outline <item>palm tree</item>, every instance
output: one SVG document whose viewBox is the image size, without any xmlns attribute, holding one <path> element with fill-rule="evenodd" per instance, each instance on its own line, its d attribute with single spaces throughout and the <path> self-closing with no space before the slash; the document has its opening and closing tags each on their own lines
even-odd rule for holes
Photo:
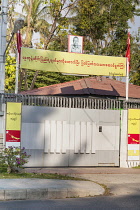
<svg viewBox="0 0 140 210">
<path fill-rule="evenodd" d="M 41 37 L 41 39 L 44 49 L 48 48 L 50 42 L 55 40 L 57 34 L 69 24 L 68 21 L 67 16 L 71 9 L 77 1 L 78 0 L 63 0 L 53 1 L 47 4 L 44 4 L 45 0 L 21 0 L 22 5 L 23 3 L 22 14 L 18 14 L 25 19 L 25 26 L 26 26 L 23 32 L 24 35 L 25 33 L 25 39 L 23 43 L 24 48 L 25 47 L 32 47 L 32 41 L 33 33 L 35 32 L 39 32 Z M 22 72 L 21 70 L 19 90 L 21 89 L 21 84 L 24 79 L 25 86 L 24 88 L 25 90 L 29 89 L 27 82 L 27 72 L 28 71 L 24 70 Z M 32 80 L 30 87 L 30 89 L 33 89 L 38 73 L 38 71 L 36 71 Z"/>
<path fill-rule="evenodd" d="M 46 49 L 47 49 L 49 44 L 56 35 L 57 34 L 58 34 L 60 30 L 68 26 L 69 22 L 67 18 L 67 16 L 75 4 L 76 4 L 77 0 L 67 0 L 53 1 L 47 4 L 44 4 L 45 0 L 21 0 L 23 7 L 22 11 L 23 13 L 19 15 L 24 18 L 26 27 L 25 32 L 24 32 L 26 36 L 24 45 L 28 47 L 29 47 L 33 44 L 31 44 L 33 33 L 34 32 L 40 32 L 40 34 L 42 38 L 45 50 Z"/>
<path fill-rule="evenodd" d="M 23 33 L 25 34 L 24 46 L 27 47 L 31 47 L 32 45 L 32 40 L 33 32 L 38 31 L 43 27 L 46 29 L 48 28 L 48 23 L 46 22 L 44 17 L 45 17 L 47 10 L 46 10 L 47 8 L 45 4 L 43 4 L 44 2 L 44 0 L 23 0 L 21 1 L 23 5 L 22 12 L 22 14 L 19 13 L 20 17 L 23 17 L 25 21 L 25 29 Z"/>
</svg>

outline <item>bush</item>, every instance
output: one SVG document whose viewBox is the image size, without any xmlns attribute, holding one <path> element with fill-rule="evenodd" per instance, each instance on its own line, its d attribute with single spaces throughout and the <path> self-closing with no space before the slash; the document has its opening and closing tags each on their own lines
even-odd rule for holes
<svg viewBox="0 0 140 210">
<path fill-rule="evenodd" d="M 3 149 L 0 156 L 0 161 L 1 169 L 4 168 L 2 169 L 6 168 L 8 173 L 15 172 L 16 172 L 20 169 L 18 168 L 23 168 L 23 165 L 28 162 L 28 158 L 31 156 L 26 154 L 24 146 L 21 150 L 19 147 L 15 147 L 9 146 L 11 147 L 5 148 Z"/>
</svg>

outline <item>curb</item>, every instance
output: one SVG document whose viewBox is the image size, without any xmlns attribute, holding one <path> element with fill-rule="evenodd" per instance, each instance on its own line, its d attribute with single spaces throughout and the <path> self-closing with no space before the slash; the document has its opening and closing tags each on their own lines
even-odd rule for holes
<svg viewBox="0 0 140 210">
<path fill-rule="evenodd" d="M 98 189 L 86 190 L 73 189 L 60 189 L 62 190 L 54 188 L 44 189 L 12 189 L 0 190 L 0 200 L 4 200 L 2 201 L 9 200 L 37 200 L 44 199 L 42 200 L 51 199 L 61 199 L 68 198 L 85 197 L 91 197 L 104 194 L 105 190 L 100 186 L 99 185 Z"/>
</svg>

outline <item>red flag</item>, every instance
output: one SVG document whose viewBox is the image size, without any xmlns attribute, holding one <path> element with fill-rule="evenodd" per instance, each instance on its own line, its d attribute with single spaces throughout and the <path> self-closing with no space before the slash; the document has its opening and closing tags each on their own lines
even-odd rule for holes
<svg viewBox="0 0 140 210">
<path fill-rule="evenodd" d="M 19 64 L 20 62 L 20 57 L 22 44 L 20 31 L 18 31 L 16 35 L 17 35 L 17 48 L 19 55 Z"/>
<path fill-rule="evenodd" d="M 125 57 L 129 58 L 128 59 L 129 64 L 130 62 L 130 32 L 128 32 L 127 45 L 127 49 Z"/>
</svg>

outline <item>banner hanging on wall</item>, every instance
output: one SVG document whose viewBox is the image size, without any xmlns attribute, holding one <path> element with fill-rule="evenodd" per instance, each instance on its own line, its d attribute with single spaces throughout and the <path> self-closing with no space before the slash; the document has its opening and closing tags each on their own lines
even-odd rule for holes
<svg viewBox="0 0 140 210">
<path fill-rule="evenodd" d="M 140 110 L 138 109 L 129 109 L 128 112 L 128 160 L 139 160 L 140 156 Z"/>
<path fill-rule="evenodd" d="M 7 102 L 6 120 L 6 147 L 11 146 L 19 147 L 20 146 L 20 142 L 21 126 L 21 103 Z"/>
<path fill-rule="evenodd" d="M 20 67 L 22 68 L 36 70 L 40 70 L 52 72 L 56 72 L 72 74 L 89 75 L 94 75 L 115 76 L 126 76 L 126 58 L 124 57 L 102 56 L 76 53 L 61 52 L 37 49 L 26 48 L 22 48 L 21 51 L 21 63 Z"/>
</svg>

